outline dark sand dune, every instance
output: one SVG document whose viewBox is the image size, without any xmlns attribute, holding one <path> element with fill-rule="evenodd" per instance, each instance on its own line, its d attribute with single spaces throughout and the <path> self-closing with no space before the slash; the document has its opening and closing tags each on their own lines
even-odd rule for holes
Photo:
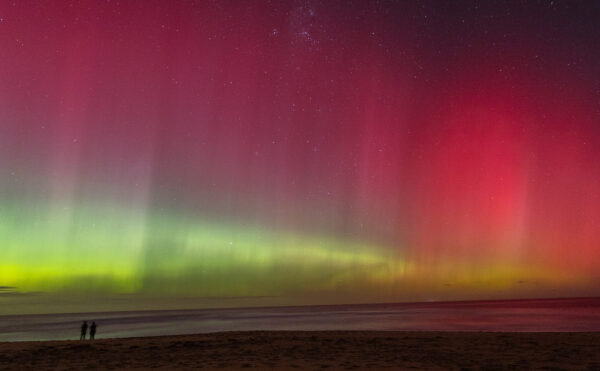
<svg viewBox="0 0 600 371">
<path fill-rule="evenodd" d="M 167 369 L 301 369 L 324 370 L 395 369 L 571 369 L 600 370 L 600 333 L 493 333 L 395 332 L 230 332 L 210 334 L 138 338 L 100 339 L 94 342 L 60 341 L 0 343 L 0 369 L 125 369 L 129 368 L 142 369 L 158 368 Z"/>
</svg>

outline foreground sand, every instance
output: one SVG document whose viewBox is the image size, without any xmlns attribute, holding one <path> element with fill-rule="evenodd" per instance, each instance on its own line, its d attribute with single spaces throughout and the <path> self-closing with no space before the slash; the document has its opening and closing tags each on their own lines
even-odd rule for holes
<svg viewBox="0 0 600 371">
<path fill-rule="evenodd" d="M 358 332 L 231 332 L 210 334 L 119 339 L 99 339 L 94 342 L 60 341 L 0 343 L 0 369 L 122 369 L 126 368 L 147 369 L 161 368 L 166 369 L 297 369 L 326 370 L 379 369 L 583 369 L 600 370 L 600 333 L 461 333 L 427 332 Z"/>
</svg>

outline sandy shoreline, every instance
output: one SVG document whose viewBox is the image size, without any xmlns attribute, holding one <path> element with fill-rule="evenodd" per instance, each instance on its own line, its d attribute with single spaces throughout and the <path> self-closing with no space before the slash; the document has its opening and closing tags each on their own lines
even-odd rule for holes
<svg viewBox="0 0 600 371">
<path fill-rule="evenodd" d="M 327 331 L 283 332 L 229 332 L 209 334 L 113 339 L 99 339 L 92 343 L 75 341 L 11 342 L 0 343 L 0 369 L 148 369 L 152 368 L 173 369 L 306 369 L 317 370 L 388 369 L 534 369 L 551 368 L 600 370 L 600 333 L 564 333 L 402 332 Z"/>
</svg>

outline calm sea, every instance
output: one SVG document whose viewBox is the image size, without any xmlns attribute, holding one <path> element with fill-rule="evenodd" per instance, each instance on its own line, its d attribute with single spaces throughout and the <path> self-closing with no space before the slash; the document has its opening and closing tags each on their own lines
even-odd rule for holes
<svg viewBox="0 0 600 371">
<path fill-rule="evenodd" d="M 168 311 L 152 311 L 6 316 L 0 316 L 0 341 L 12 341 L 66 339 L 78 339 L 80 323 L 95 320 L 98 325 L 97 338 L 187 334 L 226 331 L 271 330 L 379 330 L 404 331 L 600 331 L 600 298 L 584 298 L 580 299 L 554 299 L 464 302 L 318 306 Z"/>
</svg>

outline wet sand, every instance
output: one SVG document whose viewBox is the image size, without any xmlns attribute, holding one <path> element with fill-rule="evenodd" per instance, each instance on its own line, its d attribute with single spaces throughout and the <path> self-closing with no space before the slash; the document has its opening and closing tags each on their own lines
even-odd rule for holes
<svg viewBox="0 0 600 371">
<path fill-rule="evenodd" d="M 99 339 L 93 342 L 66 341 L 14 342 L 0 343 L 0 369 L 97 369 L 101 370 L 120 369 L 274 369 L 294 370 L 299 369 L 322 370 L 401 369 L 573 369 L 600 370 L 600 333 L 497 333 L 475 332 L 394 332 L 334 331 L 292 332 L 279 331 L 275 332 L 228 332 L 208 334 L 135 338 Z"/>
</svg>

